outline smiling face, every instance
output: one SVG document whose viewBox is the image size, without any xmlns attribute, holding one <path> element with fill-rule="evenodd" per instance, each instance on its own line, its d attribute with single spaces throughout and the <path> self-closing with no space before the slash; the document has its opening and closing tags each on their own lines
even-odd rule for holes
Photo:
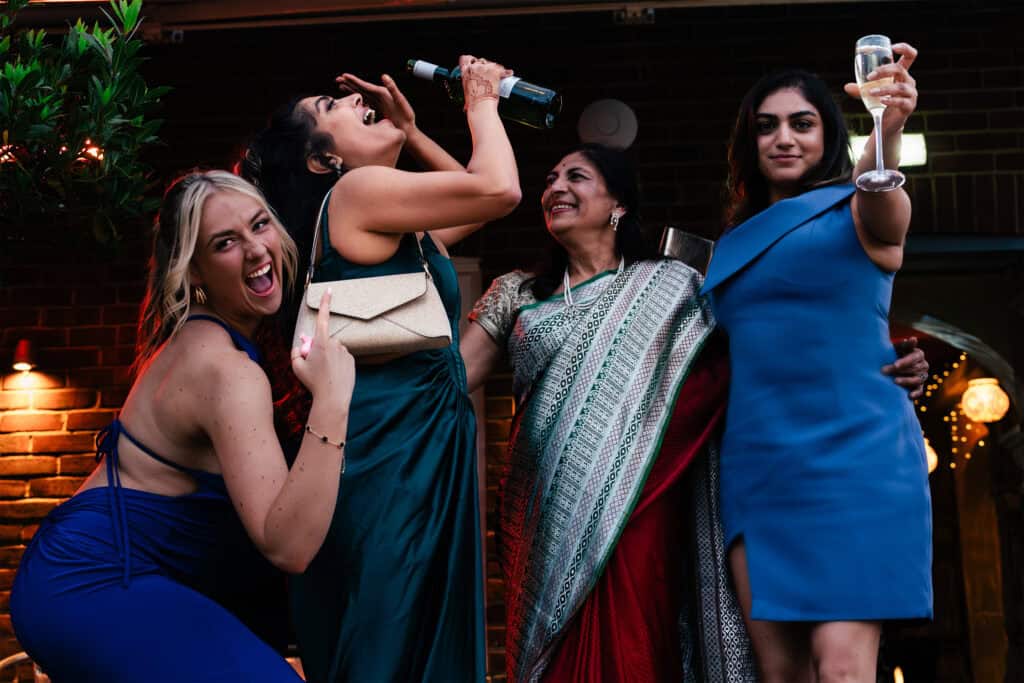
<svg viewBox="0 0 1024 683">
<path fill-rule="evenodd" d="M 235 328 L 250 336 L 262 318 L 277 312 L 282 302 L 282 229 L 261 202 L 243 193 L 230 190 L 217 190 L 203 202 L 201 219 L 194 253 L 190 263 L 191 284 L 202 286 L 208 296 L 208 306 Z"/>
<path fill-rule="evenodd" d="M 314 120 L 314 132 L 325 134 L 331 138 L 329 153 L 338 156 L 348 169 L 369 165 L 395 165 L 405 140 L 405 134 L 387 119 L 377 120 L 376 112 L 365 104 L 360 94 L 356 93 L 340 98 L 334 98 L 326 96 L 308 97 L 301 100 L 297 106 Z"/>
<path fill-rule="evenodd" d="M 563 158 L 546 176 L 546 187 L 540 199 L 547 228 L 555 238 L 564 243 L 567 239 L 577 241 L 592 233 L 611 233 L 609 218 L 613 212 L 620 215 L 626 214 L 617 199 L 609 193 L 605 180 L 595 165 L 582 153 L 576 151 Z"/>
<path fill-rule="evenodd" d="M 824 148 L 824 129 L 820 113 L 796 88 L 784 88 L 767 95 L 755 112 L 759 169 L 767 182 L 771 201 L 794 195 L 799 191 L 800 181 L 823 160 Z"/>
</svg>

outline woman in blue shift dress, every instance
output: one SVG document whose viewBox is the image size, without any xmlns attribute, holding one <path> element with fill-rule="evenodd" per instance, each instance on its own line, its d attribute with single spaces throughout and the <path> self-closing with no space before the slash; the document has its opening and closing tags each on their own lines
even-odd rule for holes
<svg viewBox="0 0 1024 683">
<path fill-rule="evenodd" d="M 318 208 L 328 194 L 320 220 L 324 232 L 315 281 L 353 279 L 419 271 L 426 264 L 445 304 L 452 333 L 452 345 L 438 350 L 421 351 L 381 363 L 360 363 L 349 423 L 348 465 L 328 540 L 308 570 L 291 582 L 291 599 L 301 657 L 308 681 L 480 682 L 485 676 L 482 554 L 478 504 L 474 417 L 458 345 L 459 295 L 456 271 L 444 250 L 486 222 L 509 213 L 519 201 L 518 175 L 512 150 L 497 113 L 498 83 L 508 73 L 503 67 L 470 57 L 460 59 L 474 153 L 465 169 L 416 128 L 411 108 L 389 77 L 382 88 L 348 75 L 338 79 L 354 92 L 343 97 L 307 97 L 288 104 L 250 146 L 242 170 L 260 185 L 299 243 L 311 240 Z M 430 170 L 409 173 L 394 167 L 404 145 Z"/>
<path fill-rule="evenodd" d="M 292 353 L 293 369 L 314 396 L 305 438 L 290 472 L 274 432 L 270 385 L 250 338 L 263 317 L 276 313 L 296 265 L 295 248 L 258 191 L 247 182 L 225 171 L 190 174 L 170 186 L 160 211 L 139 335 L 139 372 L 118 418 L 101 433 L 97 449 L 104 460 L 73 497 L 47 515 L 21 561 L 11 595 L 11 617 L 19 642 L 56 683 L 145 683 L 218 682 L 276 683 L 301 680 L 286 661 L 216 601 L 230 582 L 245 582 L 252 571 L 252 545 L 282 570 L 300 573 L 313 558 L 327 534 L 338 491 L 338 473 L 343 470 L 347 412 L 354 381 L 353 357 L 326 336 L 326 315 L 321 317 L 309 354 Z"/>
<path fill-rule="evenodd" d="M 732 375 L 721 459 L 722 514 L 732 570 L 764 681 L 874 681 L 881 621 L 925 617 L 932 616 L 930 499 L 921 429 L 905 392 L 877 372 L 896 357 L 887 329 L 893 274 L 899 269 L 910 216 L 910 201 L 904 190 L 872 193 L 853 189 L 844 122 L 824 83 L 806 72 L 789 71 L 768 75 L 751 89 L 741 106 L 730 151 L 732 204 L 730 227 L 718 244 L 702 291 L 709 292 L 716 317 L 728 336 Z M 917 52 L 909 45 L 895 45 L 901 61 L 881 67 L 873 78 L 894 77 L 894 83 L 877 89 L 888 105 L 883 126 L 886 162 L 897 164 L 901 129 L 916 105 L 916 88 L 907 71 Z M 875 167 L 871 141 L 853 174 Z"/>
</svg>

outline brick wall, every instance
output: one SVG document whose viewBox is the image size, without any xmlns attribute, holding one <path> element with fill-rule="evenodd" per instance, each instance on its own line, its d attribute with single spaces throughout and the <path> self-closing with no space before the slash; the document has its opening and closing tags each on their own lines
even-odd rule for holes
<svg viewBox="0 0 1024 683">
<path fill-rule="evenodd" d="M 143 250 L 129 245 L 113 261 L 88 249 L 69 252 L 58 246 L 38 249 L 10 244 L 0 259 L 0 457 L 0 657 L 20 649 L 13 636 L 7 609 L 10 588 L 19 559 L 43 515 L 73 493 L 95 466 L 95 433 L 115 416 L 128 387 L 128 367 L 132 360 L 137 308 L 142 294 Z M 22 373 L 11 371 L 12 348 L 22 337 L 34 342 L 37 371 Z"/>
<path fill-rule="evenodd" d="M 762 72 L 775 66 L 798 65 L 817 71 L 838 89 L 852 74 L 851 46 L 858 35 L 880 31 L 916 44 L 922 53 L 913 71 L 921 91 L 919 111 L 907 128 L 927 134 L 929 165 L 907 170 L 914 202 L 913 231 L 1024 235 L 1024 50 L 1019 41 L 1024 9 L 1015 1 L 972 3 L 932 0 L 925 2 L 854 3 L 823 6 L 750 6 L 657 11 L 654 26 L 616 26 L 610 12 L 431 21 L 220 32 L 187 32 L 181 45 L 148 45 L 150 81 L 177 88 L 166 100 L 164 138 L 169 143 L 151 156 L 164 177 L 194 165 L 229 165 L 244 139 L 290 94 L 323 91 L 342 69 L 369 76 L 390 70 L 417 106 L 419 124 L 463 160 L 470 150 L 462 117 L 425 83 L 413 82 L 398 73 L 410 56 L 452 62 L 461 51 L 481 53 L 509 64 L 527 78 L 562 90 L 567 101 L 561 125 L 550 132 L 510 128 L 523 180 L 524 203 L 516 212 L 470 238 L 455 253 L 483 257 L 484 281 L 511 268 L 529 266 L 544 238 L 537 204 L 545 172 L 575 140 L 575 121 L 583 107 L 595 98 L 616 97 L 629 103 L 639 116 L 640 132 L 633 149 L 646 199 L 646 223 L 653 228 L 669 223 L 712 236 L 718 230 L 727 135 L 741 95 Z M 19 387 L 17 377 L 5 377 L 0 399 L 0 588 L 5 596 L 20 552 L 42 513 L 73 488 L 90 469 L 94 430 L 115 411 L 126 391 L 137 304 L 142 290 L 143 249 L 130 248 L 113 262 L 83 263 L 78 253 L 61 254 L 61 249 L 26 255 L 0 254 L 0 376 L 18 337 L 36 339 L 45 384 L 30 391 Z M 504 373 L 487 386 L 488 520 L 492 529 L 497 472 L 503 460 L 512 409 L 510 378 Z M 489 533 L 488 611 L 493 670 L 499 671 L 503 636 L 502 588 L 493 554 L 493 533 Z M 844 101 L 853 132 L 866 132 L 870 120 L 857 102 Z M 15 648 L 7 621 L 0 620 L 0 656 Z"/>
</svg>

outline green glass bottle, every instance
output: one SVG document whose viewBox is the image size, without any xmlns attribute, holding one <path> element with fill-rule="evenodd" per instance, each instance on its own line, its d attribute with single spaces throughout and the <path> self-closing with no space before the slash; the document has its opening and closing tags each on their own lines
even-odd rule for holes
<svg viewBox="0 0 1024 683">
<path fill-rule="evenodd" d="M 528 83 L 514 76 L 500 80 L 498 113 L 502 118 L 540 129 L 552 128 L 562 108 L 562 96 L 550 89 Z M 451 101 L 461 107 L 465 104 L 459 66 L 449 70 L 429 62 L 421 60 L 408 60 L 407 68 L 414 76 L 443 84 Z"/>
</svg>

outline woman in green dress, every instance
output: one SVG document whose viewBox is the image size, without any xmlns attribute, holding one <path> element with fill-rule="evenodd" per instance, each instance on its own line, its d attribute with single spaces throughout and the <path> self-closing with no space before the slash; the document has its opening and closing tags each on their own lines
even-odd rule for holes
<svg viewBox="0 0 1024 683">
<path fill-rule="evenodd" d="M 459 295 L 456 274 L 445 249 L 486 222 L 509 213 L 521 198 L 513 153 L 497 112 L 498 81 L 511 73 L 499 65 L 464 55 L 460 60 L 473 153 L 465 169 L 416 128 L 413 112 L 389 77 L 381 88 L 347 75 L 338 80 L 355 92 L 344 97 L 307 97 L 288 104 L 250 146 L 241 171 L 257 182 L 298 242 L 310 242 L 320 204 L 329 193 L 321 218 L 325 237 L 316 280 L 348 279 L 418 271 L 422 252 L 447 310 L 454 342 L 445 349 L 418 352 L 378 364 L 359 364 L 349 419 L 347 462 L 334 520 L 327 540 L 309 569 L 292 583 L 292 606 L 303 664 L 309 681 L 482 681 L 485 674 L 485 638 L 474 419 L 458 344 Z M 397 170 L 395 165 L 404 144 L 430 171 L 417 173 Z M 371 97 L 384 117 L 365 104 Z"/>
</svg>

